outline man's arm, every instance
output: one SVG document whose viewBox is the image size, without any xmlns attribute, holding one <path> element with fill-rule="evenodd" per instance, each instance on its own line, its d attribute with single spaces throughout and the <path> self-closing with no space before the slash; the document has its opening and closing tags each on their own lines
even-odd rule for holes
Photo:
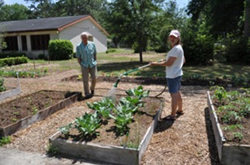
<svg viewBox="0 0 250 165">
<path fill-rule="evenodd" d="M 81 59 L 79 50 L 79 46 L 77 46 L 76 49 L 76 54 L 77 60 L 79 64 L 80 66 L 81 64 Z"/>
<path fill-rule="evenodd" d="M 96 47 L 94 43 L 93 42 L 94 48 L 94 60 L 96 61 L 97 60 L 97 56 Z"/>
</svg>

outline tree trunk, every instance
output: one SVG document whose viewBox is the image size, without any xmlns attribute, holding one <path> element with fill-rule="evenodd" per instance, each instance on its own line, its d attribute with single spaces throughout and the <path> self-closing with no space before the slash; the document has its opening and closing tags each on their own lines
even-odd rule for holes
<svg viewBox="0 0 250 165">
<path fill-rule="evenodd" d="M 245 38 L 246 37 L 250 37 L 250 0 L 246 0 L 245 16 L 245 20 L 244 33 Z"/>
<path fill-rule="evenodd" d="M 143 45 L 141 40 L 139 44 L 139 48 L 140 60 L 141 65 L 143 62 L 142 51 L 143 53 Z"/>
</svg>

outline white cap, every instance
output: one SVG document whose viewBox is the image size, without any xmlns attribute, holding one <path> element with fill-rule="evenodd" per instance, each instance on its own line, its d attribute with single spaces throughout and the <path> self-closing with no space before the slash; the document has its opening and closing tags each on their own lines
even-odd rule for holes
<svg viewBox="0 0 250 165">
<path fill-rule="evenodd" d="M 172 30 L 169 35 L 169 36 L 180 37 L 180 32 L 177 30 Z"/>
</svg>

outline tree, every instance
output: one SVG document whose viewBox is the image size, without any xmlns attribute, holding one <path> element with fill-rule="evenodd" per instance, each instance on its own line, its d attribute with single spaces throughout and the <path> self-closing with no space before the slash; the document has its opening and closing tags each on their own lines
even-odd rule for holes
<svg viewBox="0 0 250 165">
<path fill-rule="evenodd" d="M 15 3 L 17 4 L 9 5 L 4 5 L 0 8 L 0 12 L 1 18 L 0 16 L 0 21 L 4 21 L 19 20 L 23 20 L 28 19 L 28 11 L 29 11 L 27 7 L 23 5 L 19 4 Z"/>
<path fill-rule="evenodd" d="M 139 56 L 141 64 L 143 62 L 142 53 L 146 48 L 147 42 L 150 36 L 153 35 L 153 27 L 155 23 L 154 16 L 159 10 L 159 4 L 164 1 L 157 0 L 159 1 L 149 0 L 116 0 L 109 3 L 106 15 L 105 16 L 106 23 L 105 26 L 107 30 L 115 36 L 116 40 L 121 41 L 127 44 L 132 45 L 138 45 Z"/>
<path fill-rule="evenodd" d="M 169 48 L 166 42 L 168 39 L 169 32 L 174 29 L 178 29 L 180 30 L 184 28 L 187 19 L 183 9 L 179 9 L 177 6 L 176 2 L 172 0 L 169 0 L 171 1 L 165 3 L 161 8 L 161 9 L 155 17 L 154 19 L 156 20 L 155 22 L 156 28 L 157 42 L 155 46 L 160 45 L 159 49 L 155 51 L 164 52 L 168 51 Z"/>
<path fill-rule="evenodd" d="M 244 32 L 244 36 L 249 38 L 250 36 L 250 0 L 246 0 L 245 9 L 245 23 Z"/>
<path fill-rule="evenodd" d="M 68 15 L 66 16 L 81 15 L 89 14 L 91 15 L 95 18 L 98 19 L 99 17 L 99 13 L 101 13 L 102 7 L 108 2 L 105 0 L 59 0 L 59 1 L 55 3 L 55 9 L 57 12 L 58 16 L 63 16 Z"/>
<path fill-rule="evenodd" d="M 1 50 L 5 49 L 7 45 L 6 46 L 6 42 L 4 42 L 4 28 L 0 26 L 0 50 Z"/>
<path fill-rule="evenodd" d="M 224 1 L 216 0 L 211 1 L 207 0 L 191 0 L 188 5 L 187 13 L 192 16 L 193 21 L 194 20 L 198 20 L 200 15 L 204 15 L 207 26 L 207 28 L 209 28 L 211 34 L 215 37 L 224 32 L 225 33 L 230 33 L 238 36 L 243 34 L 244 26 L 243 18 L 244 14 L 244 1 L 246 0 L 228 0 Z"/>
<path fill-rule="evenodd" d="M 4 1 L 2 0 L 0 0 L 0 8 L 4 5 Z"/>
<path fill-rule="evenodd" d="M 33 3 L 29 6 L 29 8 L 31 11 L 30 15 L 31 14 L 32 15 L 31 18 L 44 18 L 56 16 L 55 13 L 58 12 L 54 10 L 54 5 L 53 0 L 26 0 L 24 1 Z"/>
</svg>

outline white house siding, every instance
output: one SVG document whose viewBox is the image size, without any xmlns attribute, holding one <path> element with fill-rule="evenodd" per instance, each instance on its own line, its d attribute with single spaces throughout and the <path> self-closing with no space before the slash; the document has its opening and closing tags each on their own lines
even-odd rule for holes
<svg viewBox="0 0 250 165">
<path fill-rule="evenodd" d="M 107 38 L 105 34 L 98 28 L 95 25 L 91 20 L 88 19 L 73 25 L 65 29 L 59 33 L 59 39 L 63 39 L 70 40 L 72 43 L 74 48 L 74 52 L 76 51 L 76 47 L 81 41 L 81 40 L 80 36 L 82 32 L 86 32 L 90 33 L 93 37 L 93 41 L 96 45 L 97 52 L 105 52 L 107 49 Z"/>
</svg>

